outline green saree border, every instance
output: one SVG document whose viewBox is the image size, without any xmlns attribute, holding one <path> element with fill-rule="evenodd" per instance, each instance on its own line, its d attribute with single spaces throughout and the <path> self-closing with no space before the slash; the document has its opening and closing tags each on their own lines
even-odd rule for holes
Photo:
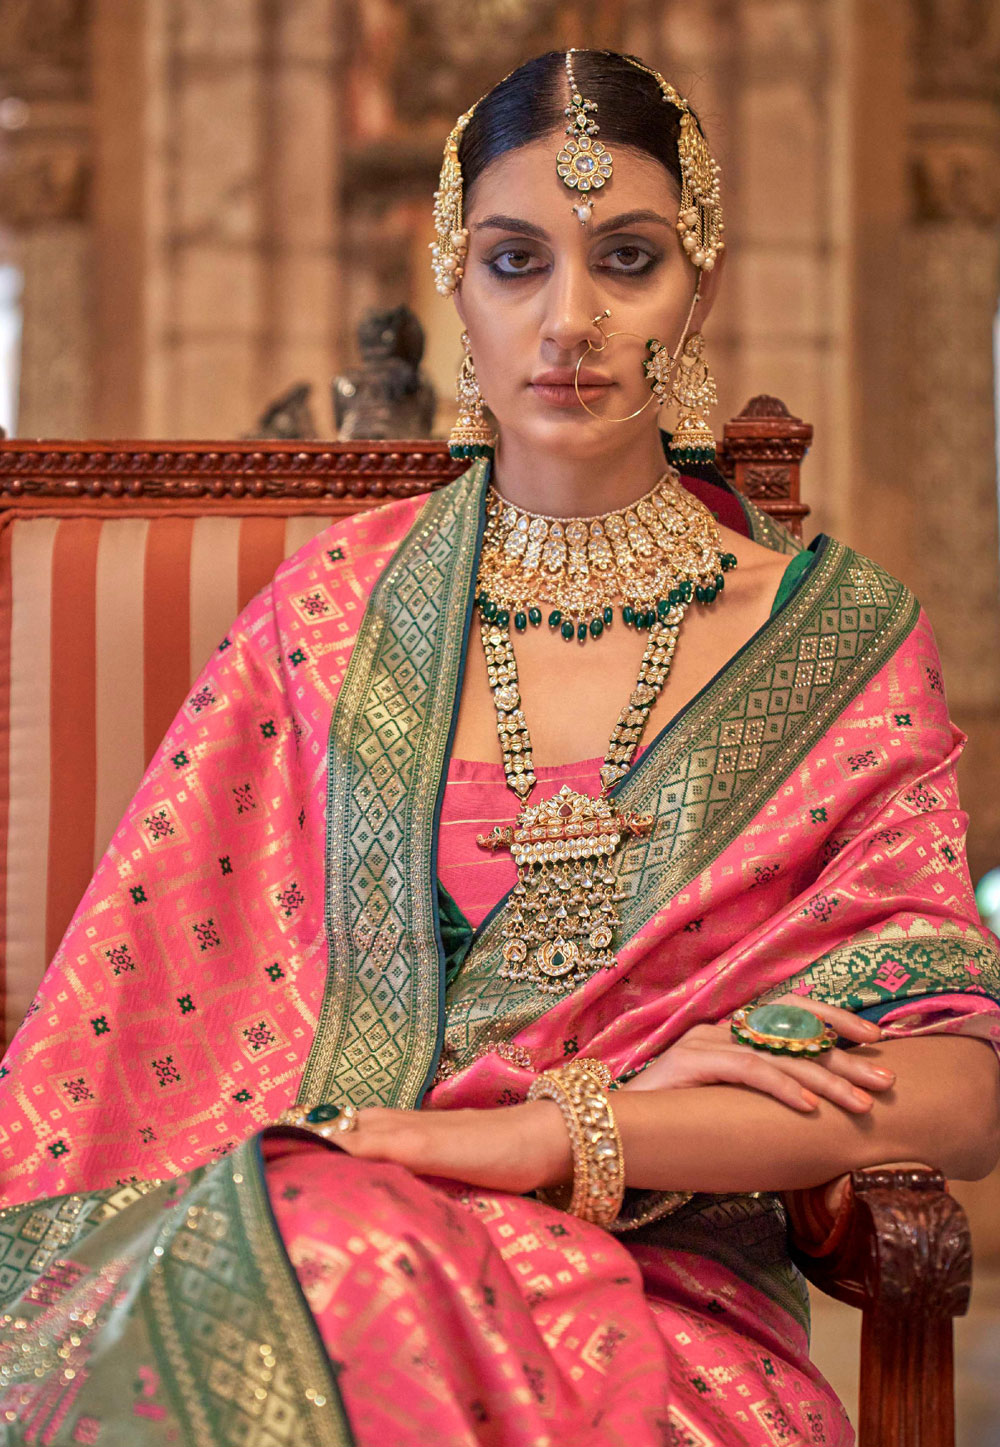
<svg viewBox="0 0 1000 1447">
<path fill-rule="evenodd" d="M 785 527 L 777 522 L 734 488 L 730 489 L 739 501 L 747 521 L 750 532 L 751 540 L 774 551 L 789 555 L 794 555 L 804 550 L 804 545 Z"/>
<path fill-rule="evenodd" d="M 441 1042 L 444 965 L 436 885 L 436 822 L 446 761 L 450 750 L 464 663 L 489 464 L 480 460 L 458 479 L 430 497 L 374 587 L 332 717 L 328 749 L 328 770 L 325 921 L 329 960 L 323 1003 L 298 1095 L 300 1103 L 332 1099 L 357 1105 L 414 1106 L 434 1071 Z"/>
<path fill-rule="evenodd" d="M 210 1442 L 220 1447 L 241 1447 L 253 1425 L 272 1411 L 290 1440 L 307 1447 L 353 1447 L 354 1443 L 329 1359 L 276 1226 L 267 1193 L 259 1137 L 253 1137 L 204 1175 L 182 1201 L 183 1221 L 171 1221 L 158 1240 L 162 1255 L 150 1271 L 143 1313 L 160 1372 L 192 1445 Z"/>
<path fill-rule="evenodd" d="M 251 1138 L 224 1160 L 184 1177 L 26 1203 L 0 1213 L 0 1297 L 6 1309 L 0 1320 L 0 1389 L 8 1393 L 46 1381 L 44 1399 L 32 1401 L 31 1437 L 22 1436 L 0 1421 L 0 1442 L 70 1440 L 49 1434 L 82 1418 L 95 1418 L 135 1447 L 165 1447 L 168 1442 L 194 1447 L 243 1447 L 273 1426 L 274 1438 L 304 1447 L 353 1447 L 353 1439 L 328 1356 L 273 1218 L 258 1137 Z"/>
<path fill-rule="evenodd" d="M 763 1001 L 797 989 L 807 989 L 828 1003 L 854 1011 L 885 1005 L 905 1007 L 908 1001 L 933 995 L 957 992 L 962 979 L 961 992 L 982 994 L 1000 1004 L 1000 952 L 975 928 L 950 919 L 932 921 L 919 917 L 906 924 L 891 922 L 877 931 L 861 931 L 841 945 L 821 955 L 788 980 L 760 997 Z"/>
<path fill-rule="evenodd" d="M 780 784 L 803 760 L 835 717 L 894 653 L 917 622 L 920 607 L 902 583 L 846 546 L 826 537 L 818 540 L 816 559 L 795 592 L 677 718 L 669 723 L 613 793 L 623 808 L 654 814 L 657 822 L 649 837 L 629 840 L 618 857 L 622 942 L 626 943 L 738 836 Z M 503 981 L 499 973 L 506 901 L 482 925 L 459 974 L 447 994 L 446 1051 L 451 1069 L 460 1070 L 489 1046 L 511 1039 L 554 1007 L 552 997 L 536 994 L 530 983 Z"/>
</svg>

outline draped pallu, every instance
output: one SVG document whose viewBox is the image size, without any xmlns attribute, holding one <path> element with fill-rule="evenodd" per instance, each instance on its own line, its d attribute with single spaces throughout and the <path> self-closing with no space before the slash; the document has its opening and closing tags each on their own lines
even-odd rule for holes
<svg viewBox="0 0 1000 1447">
<path fill-rule="evenodd" d="M 755 636 L 657 736 L 612 793 L 619 805 L 656 818 L 649 836 L 629 839 L 616 857 L 621 919 L 617 964 L 560 999 L 499 975 L 506 899 L 473 931 L 437 886 L 437 824 L 469 634 L 489 464 L 479 463 L 441 492 L 339 521 L 287 561 L 220 642 L 149 768 L 1 1066 L 0 1427 L 9 1441 L 250 1444 L 406 1441 L 554 1443 L 573 1430 L 584 1443 L 849 1443 L 840 1406 L 808 1362 L 806 1291 L 788 1259 L 782 1206 L 771 1195 L 697 1197 L 668 1215 L 654 1192 L 631 1192 L 614 1235 L 524 1198 L 414 1177 L 400 1167 L 362 1162 L 271 1122 L 294 1101 L 443 1109 L 521 1101 L 534 1074 L 577 1053 L 603 1058 L 616 1078 L 640 1068 L 694 1025 L 790 990 L 869 1014 L 895 1035 L 947 1031 L 1000 1039 L 998 944 L 976 921 L 953 771 L 963 738 L 949 723 L 933 633 L 910 593 L 876 565 L 826 536 L 814 542 L 794 590 Z M 684 479 L 728 524 L 785 553 L 798 545 L 720 482 Z"/>
</svg>

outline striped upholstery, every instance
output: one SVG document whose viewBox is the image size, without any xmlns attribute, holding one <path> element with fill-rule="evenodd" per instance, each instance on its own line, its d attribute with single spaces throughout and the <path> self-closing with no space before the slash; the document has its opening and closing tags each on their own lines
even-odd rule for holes
<svg viewBox="0 0 1000 1447">
<path fill-rule="evenodd" d="M 126 518 L 75 504 L 58 512 L 6 513 L 0 528 L 0 764 L 0 938 L 2 945 L 4 1039 L 13 1033 L 144 770 L 195 677 L 244 604 L 270 579 L 279 562 L 331 522 L 330 516 L 230 515 L 131 510 Z"/>
</svg>

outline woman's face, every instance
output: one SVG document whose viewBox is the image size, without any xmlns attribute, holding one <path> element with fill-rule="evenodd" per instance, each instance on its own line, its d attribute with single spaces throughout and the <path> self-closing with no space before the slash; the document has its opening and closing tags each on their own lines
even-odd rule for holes
<svg viewBox="0 0 1000 1447">
<path fill-rule="evenodd" d="M 497 158 L 480 176 L 467 199 L 468 254 L 455 301 L 469 336 L 480 388 L 503 437 L 515 433 L 526 446 L 568 457 L 615 453 L 658 425 L 655 403 L 630 423 L 610 425 L 586 413 L 573 389 L 573 371 L 581 355 L 580 392 L 593 412 L 619 418 L 637 410 L 650 397 L 649 385 L 642 368 L 648 338 L 655 337 L 675 352 L 699 276 L 681 248 L 675 226 L 678 207 L 677 185 L 660 163 L 633 148 L 614 145 L 614 177 L 593 195 L 593 217 L 583 226 L 571 208 L 584 197 L 566 187 L 556 173 L 555 158 L 563 137 L 557 132 Z M 601 342 L 592 318 L 610 308 L 605 332 L 626 331 L 637 335 L 613 338 L 604 352 L 587 352 L 586 341 Z M 715 273 L 705 278 L 692 329 L 696 329 L 707 312 Z"/>
</svg>

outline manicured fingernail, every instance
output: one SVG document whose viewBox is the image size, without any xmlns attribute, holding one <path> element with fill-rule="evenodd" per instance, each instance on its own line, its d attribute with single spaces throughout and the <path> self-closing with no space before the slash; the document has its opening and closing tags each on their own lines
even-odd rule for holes
<svg viewBox="0 0 1000 1447">
<path fill-rule="evenodd" d="M 895 1081 L 896 1075 L 894 1071 L 880 1067 L 870 1066 L 871 1073 L 888 1081 Z"/>
<path fill-rule="evenodd" d="M 857 1102 L 866 1106 L 872 1104 L 872 1099 L 870 1095 L 859 1089 L 853 1089 L 852 1094 Z"/>
<path fill-rule="evenodd" d="M 866 1032 L 873 1038 L 880 1038 L 882 1034 L 881 1027 L 874 1022 L 866 1021 L 865 1026 Z"/>
<path fill-rule="evenodd" d="M 809 1109 L 815 1109 L 818 1104 L 818 1097 L 810 1091 L 803 1089 L 801 1092 L 802 1099 Z"/>
</svg>

